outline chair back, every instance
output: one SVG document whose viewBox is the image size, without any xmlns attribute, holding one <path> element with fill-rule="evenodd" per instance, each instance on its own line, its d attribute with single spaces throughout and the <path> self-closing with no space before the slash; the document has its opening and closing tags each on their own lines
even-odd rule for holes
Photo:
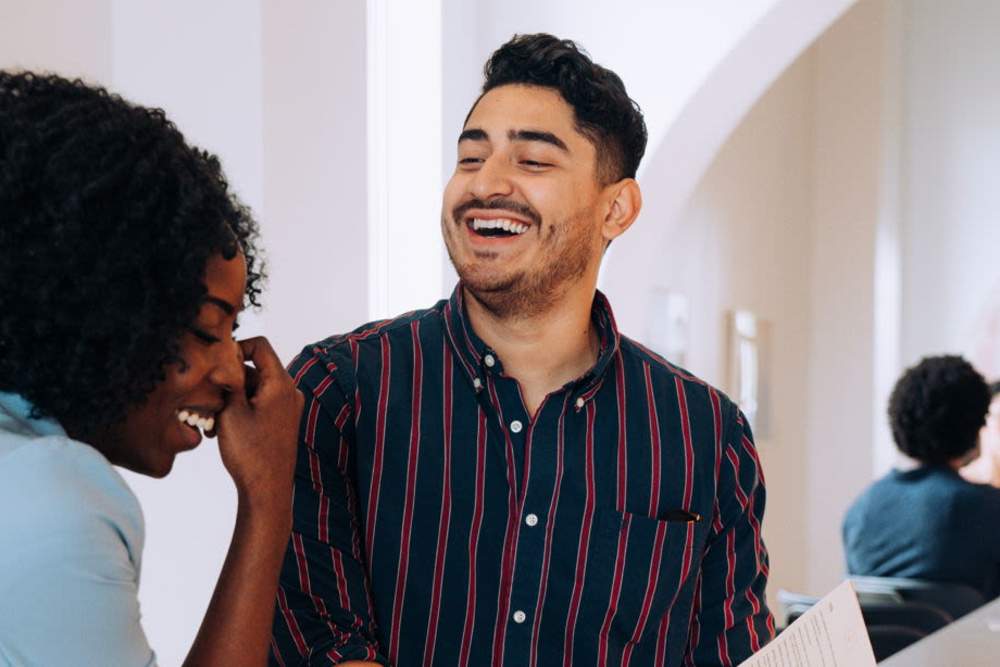
<svg viewBox="0 0 1000 667">
<path fill-rule="evenodd" d="M 939 608 L 949 614 L 954 619 L 958 619 L 986 602 L 985 596 L 979 591 L 965 584 L 936 582 L 917 579 L 893 577 L 850 576 L 850 579 L 859 593 L 867 592 L 872 593 L 890 591 L 900 596 L 903 600 L 930 604 Z"/>
<path fill-rule="evenodd" d="M 858 592 L 859 603 L 876 659 L 880 661 L 921 638 L 932 633 L 954 620 L 951 615 L 929 603 L 905 600 L 900 594 L 890 590 L 867 590 Z M 817 602 L 819 598 L 779 589 L 778 600 L 785 609 L 785 628 L 796 620 Z"/>
<path fill-rule="evenodd" d="M 908 627 L 887 625 L 885 626 L 869 626 L 867 630 L 872 646 L 876 662 L 882 661 L 926 636 L 924 632 Z"/>
<path fill-rule="evenodd" d="M 896 604 L 874 603 L 862 603 L 861 610 L 867 627 L 878 626 L 899 626 L 911 628 L 927 634 L 932 633 L 950 623 L 953 619 L 950 615 L 936 607 L 922 602 L 903 602 Z"/>
</svg>

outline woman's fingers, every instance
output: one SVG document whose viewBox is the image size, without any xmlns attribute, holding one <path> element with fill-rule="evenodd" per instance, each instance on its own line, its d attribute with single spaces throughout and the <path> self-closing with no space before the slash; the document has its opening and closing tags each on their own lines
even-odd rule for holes
<svg viewBox="0 0 1000 667">
<path fill-rule="evenodd" d="M 238 341 L 245 359 L 243 385 L 238 395 L 231 395 L 227 407 L 220 415 L 220 448 L 224 462 L 239 487 L 247 492 L 283 495 L 290 492 L 300 418 L 304 403 L 304 399 L 285 369 L 268 341 L 262 337 Z"/>
<path fill-rule="evenodd" d="M 276 353 L 268 340 L 263 337 L 255 337 L 239 341 L 245 360 L 252 362 L 260 377 L 260 381 L 262 385 L 276 379 L 291 381 Z"/>
</svg>

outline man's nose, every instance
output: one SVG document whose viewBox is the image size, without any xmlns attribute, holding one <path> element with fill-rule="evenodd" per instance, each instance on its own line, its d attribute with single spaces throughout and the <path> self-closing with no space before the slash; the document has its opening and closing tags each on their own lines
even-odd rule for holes
<svg viewBox="0 0 1000 667">
<path fill-rule="evenodd" d="M 486 159 L 474 176 L 469 186 L 470 193 L 480 200 L 487 200 L 493 197 L 510 195 L 513 190 L 510 167 L 507 160 L 501 156 L 493 155 Z"/>
</svg>

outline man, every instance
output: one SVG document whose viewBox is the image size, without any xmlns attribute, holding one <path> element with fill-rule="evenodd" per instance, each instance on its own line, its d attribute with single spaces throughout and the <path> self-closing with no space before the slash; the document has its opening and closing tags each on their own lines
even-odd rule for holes
<svg viewBox="0 0 1000 667">
<path fill-rule="evenodd" d="M 845 517 L 842 529 L 848 573 L 858 575 L 915 578 L 938 582 L 963 583 L 979 591 L 986 601 L 1000 595 L 1000 534 L 994 529 L 1000 516 L 1000 490 L 989 485 L 970 483 L 957 472 L 978 454 L 978 441 L 990 404 L 990 388 L 980 374 L 960 356 L 926 357 L 902 375 L 891 394 L 888 411 L 895 443 L 901 452 L 920 464 L 912 470 L 893 470 L 872 485 L 852 504 Z"/>
<path fill-rule="evenodd" d="M 739 663 L 773 636 L 773 621 L 763 599 L 768 565 L 759 530 L 765 503 L 763 481 L 747 422 L 725 396 L 619 334 L 606 298 L 595 290 L 600 262 L 607 245 L 631 226 L 642 204 L 635 173 L 646 145 L 645 123 L 617 75 L 596 65 L 571 42 L 545 35 L 518 36 L 495 52 L 485 67 L 486 81 L 459 137 L 457 166 L 443 196 L 442 233 L 461 282 L 448 302 L 307 347 L 291 368 L 307 399 L 295 496 L 295 521 L 278 600 L 273 644 L 280 662 L 325 665 L 348 659 L 398 665 L 698 665 Z"/>
</svg>

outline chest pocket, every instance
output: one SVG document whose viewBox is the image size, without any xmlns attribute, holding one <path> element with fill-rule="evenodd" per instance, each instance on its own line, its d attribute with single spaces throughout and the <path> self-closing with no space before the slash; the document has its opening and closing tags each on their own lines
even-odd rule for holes
<svg viewBox="0 0 1000 667">
<path fill-rule="evenodd" d="M 705 526 L 701 523 L 683 520 L 660 520 L 641 515 L 601 509 L 596 517 L 600 528 L 595 535 L 601 542 L 593 545 L 595 555 L 611 580 L 610 590 L 606 589 L 602 600 L 593 600 L 594 605 L 607 610 L 597 627 L 609 636 L 612 645 L 638 644 L 657 636 L 661 622 L 686 631 L 694 589 L 695 574 L 700 562 Z"/>
</svg>

